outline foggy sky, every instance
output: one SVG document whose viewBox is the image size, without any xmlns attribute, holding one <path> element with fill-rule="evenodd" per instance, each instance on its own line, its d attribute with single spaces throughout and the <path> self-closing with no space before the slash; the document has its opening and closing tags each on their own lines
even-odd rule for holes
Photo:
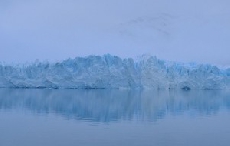
<svg viewBox="0 0 230 146">
<path fill-rule="evenodd" d="M 159 58 L 174 61 L 210 63 L 224 65 L 230 65 L 230 1 L 226 0 L 200 0 L 188 1 L 176 0 L 172 1 L 168 0 L 118 0 L 114 1 L 102 0 L 29 0 L 5 0 L 0 2 L 0 61 L 11 62 L 18 62 L 33 61 L 36 59 L 53 61 L 66 59 L 70 57 L 93 55 L 100 55 L 109 53 L 123 57 L 133 57 L 147 53 L 155 55 Z"/>
</svg>

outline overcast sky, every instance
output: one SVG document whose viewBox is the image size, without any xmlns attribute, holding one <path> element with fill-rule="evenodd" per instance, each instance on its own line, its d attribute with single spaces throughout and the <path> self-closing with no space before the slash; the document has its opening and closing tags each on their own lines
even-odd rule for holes
<svg viewBox="0 0 230 146">
<path fill-rule="evenodd" d="M 17 62 L 34 61 L 35 59 L 52 61 L 61 60 L 78 56 L 110 54 L 125 57 L 133 57 L 148 53 L 149 54 L 155 55 L 159 58 L 173 61 L 213 63 L 223 65 L 230 65 L 230 0 L 192 0 L 188 1 L 178 0 L 113 0 L 32 0 L 0 0 L 0 61 L 11 62 Z"/>
</svg>

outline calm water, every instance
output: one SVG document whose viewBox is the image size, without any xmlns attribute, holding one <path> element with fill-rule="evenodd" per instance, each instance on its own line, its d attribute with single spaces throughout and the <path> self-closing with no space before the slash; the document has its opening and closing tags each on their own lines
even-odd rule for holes
<svg viewBox="0 0 230 146">
<path fill-rule="evenodd" d="M 38 89 L 0 89 L 0 146 L 97 146 L 199 146 L 229 146 L 230 142 L 230 91 L 132 91 L 106 90 L 60 90 Z"/>
</svg>

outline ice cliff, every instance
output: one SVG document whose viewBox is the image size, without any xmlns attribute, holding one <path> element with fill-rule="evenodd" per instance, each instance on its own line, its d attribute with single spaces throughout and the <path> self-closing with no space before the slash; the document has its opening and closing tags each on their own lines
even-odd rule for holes
<svg viewBox="0 0 230 146">
<path fill-rule="evenodd" d="M 195 89 L 230 89 L 230 69 L 221 69 L 215 66 L 199 64 L 183 64 L 164 61 L 160 60 L 153 56 L 143 56 L 139 59 L 134 61 L 132 58 L 122 59 L 120 57 L 108 55 L 103 56 L 76 57 L 75 59 L 68 59 L 61 62 L 53 63 L 44 63 L 38 62 L 28 65 L 8 65 L 0 64 L 0 87 L 5 88 L 74 88 L 81 89 L 128 88 L 171 89 L 182 89 L 186 90 Z"/>
</svg>

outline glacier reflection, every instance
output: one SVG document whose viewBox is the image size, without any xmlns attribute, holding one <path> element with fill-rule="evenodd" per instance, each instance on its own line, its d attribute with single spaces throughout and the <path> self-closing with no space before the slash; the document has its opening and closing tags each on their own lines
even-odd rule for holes
<svg viewBox="0 0 230 146">
<path fill-rule="evenodd" d="M 85 120 L 96 122 L 109 122 L 121 120 L 142 120 L 155 121 L 164 118 L 165 115 L 169 114 L 173 115 L 188 114 L 199 116 L 208 116 L 216 113 L 221 109 L 230 109 L 230 91 L 212 90 L 204 91 L 200 90 L 194 91 L 180 91 L 176 90 L 170 91 L 156 91 L 110 90 L 67 90 L 31 89 L 0 89 L 0 110 L 16 110 L 20 109 L 32 111 L 32 113 L 53 114 L 61 115 L 68 119 Z"/>
</svg>

